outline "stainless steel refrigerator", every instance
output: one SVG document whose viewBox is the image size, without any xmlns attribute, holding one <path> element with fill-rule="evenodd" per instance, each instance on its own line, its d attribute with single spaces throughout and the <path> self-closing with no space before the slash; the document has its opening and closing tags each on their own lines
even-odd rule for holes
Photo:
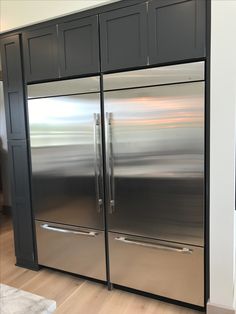
<svg viewBox="0 0 236 314">
<path fill-rule="evenodd" d="M 99 77 L 63 81 L 30 85 L 28 87 L 28 108 L 31 150 L 33 207 L 36 221 L 36 233 L 39 264 L 52 267 L 106 281 L 106 272 L 104 234 L 104 211 L 103 213 L 101 178 L 102 174 L 101 151 L 100 82 Z"/>
<path fill-rule="evenodd" d="M 112 283 L 197 305 L 204 306 L 204 86 L 204 61 L 185 64 L 103 75 L 103 97 L 100 103 L 99 78 L 88 78 L 32 85 L 28 86 L 29 99 L 28 104 L 32 162 L 33 205 L 35 213 L 39 263 L 96 278 L 106 280 L 105 273 L 104 207 L 106 210 L 109 248 L 108 252 L 110 277 Z"/>
</svg>

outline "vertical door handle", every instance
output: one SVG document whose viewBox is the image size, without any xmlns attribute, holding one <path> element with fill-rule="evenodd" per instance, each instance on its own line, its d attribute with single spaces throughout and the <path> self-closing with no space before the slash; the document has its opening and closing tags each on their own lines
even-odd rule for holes
<svg viewBox="0 0 236 314">
<path fill-rule="evenodd" d="M 106 130 L 106 161 L 107 173 L 108 189 L 108 193 L 109 211 L 111 214 L 114 213 L 115 209 L 115 201 L 114 196 L 115 192 L 114 187 L 114 168 L 113 147 L 113 139 L 112 134 L 113 136 L 112 129 L 112 113 L 108 112 L 106 112 L 106 121 L 107 125 Z"/>
<path fill-rule="evenodd" d="M 101 148 L 101 135 L 100 120 L 100 116 L 98 113 L 94 113 L 94 155 L 95 153 L 94 161 L 95 181 L 96 194 L 97 206 L 97 212 L 101 212 L 103 204 L 103 201 L 101 191 L 101 186 L 102 170 L 101 161 L 102 163 Z"/>
</svg>

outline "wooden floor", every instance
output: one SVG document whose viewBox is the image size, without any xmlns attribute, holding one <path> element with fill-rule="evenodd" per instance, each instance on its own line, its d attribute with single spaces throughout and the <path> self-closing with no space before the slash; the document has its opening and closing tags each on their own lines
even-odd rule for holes
<svg viewBox="0 0 236 314">
<path fill-rule="evenodd" d="M 185 308 L 164 303 L 159 301 L 118 290 L 108 291 L 105 286 L 57 271 L 46 269 L 42 269 L 37 272 L 14 266 L 15 261 L 13 245 L 13 236 L 11 222 L 7 216 L 0 215 L 0 282 L 27 291 L 55 300 L 57 303 L 57 309 L 56 314 L 135 314 L 198 314 L 203 312 L 191 310 Z"/>
</svg>

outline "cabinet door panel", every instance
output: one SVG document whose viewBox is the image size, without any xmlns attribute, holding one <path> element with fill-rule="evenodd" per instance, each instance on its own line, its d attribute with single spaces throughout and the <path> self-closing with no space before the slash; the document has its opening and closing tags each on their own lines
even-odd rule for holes
<svg viewBox="0 0 236 314">
<path fill-rule="evenodd" d="M 12 192 L 12 209 L 14 230 L 15 240 L 15 247 L 17 259 L 17 264 L 25 266 L 33 267 L 35 265 L 34 244 L 33 228 L 30 198 L 29 178 L 28 159 L 27 148 L 27 144 L 25 140 L 14 140 L 8 142 L 9 154 L 9 159 L 11 180 Z"/>
<path fill-rule="evenodd" d="M 74 21 L 62 24 L 59 25 L 59 42 L 60 64 L 61 76 L 69 76 L 85 74 L 93 74 L 99 72 L 99 45 L 98 22 L 98 15 Z"/>
<path fill-rule="evenodd" d="M 22 68 L 21 59 L 20 40 L 18 35 L 5 38 L 1 40 L 1 53 L 2 59 L 4 94 L 4 99 L 6 114 L 6 119 L 8 139 L 10 140 L 15 139 L 23 139 L 26 137 L 25 122 L 24 99 L 23 87 Z"/>
<path fill-rule="evenodd" d="M 56 25 L 49 27 L 30 31 L 23 34 L 24 57 L 26 76 L 28 82 L 52 79 L 59 77 L 58 55 L 57 34 Z"/>
<path fill-rule="evenodd" d="M 149 47 L 150 63 L 154 64 L 184 60 L 196 58 L 200 58 L 205 56 L 205 8 L 206 2 L 203 0 L 154 0 L 149 3 Z"/>
<path fill-rule="evenodd" d="M 101 36 L 101 48 L 102 70 L 106 71 L 143 66 L 147 64 L 147 16 L 146 3 L 143 4 L 120 9 L 101 14 L 100 18 Z"/>
</svg>

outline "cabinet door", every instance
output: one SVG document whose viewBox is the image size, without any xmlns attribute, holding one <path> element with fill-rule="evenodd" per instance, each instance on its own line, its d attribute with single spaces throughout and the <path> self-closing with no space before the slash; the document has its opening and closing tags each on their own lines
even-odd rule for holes
<svg viewBox="0 0 236 314">
<path fill-rule="evenodd" d="M 36 258 L 34 251 L 34 239 L 33 224 L 30 199 L 29 174 L 28 161 L 27 146 L 27 142 L 24 140 L 14 140 L 8 142 L 10 171 L 12 191 L 12 209 L 14 232 L 15 246 L 17 261 L 17 265 L 29 268 L 37 268 Z"/>
<path fill-rule="evenodd" d="M 149 47 L 150 63 L 154 64 L 184 60 L 196 58 L 200 58 L 205 56 L 205 32 L 206 24 L 205 20 L 206 2 L 205 0 L 154 0 L 149 3 L 148 15 L 149 23 Z"/>
<path fill-rule="evenodd" d="M 91 17 L 85 18 L 78 20 L 65 23 L 59 25 L 59 46 L 60 66 L 61 76 L 69 76 L 85 74 L 93 74 L 99 72 L 99 44 L 98 21 L 98 16 L 93 16 Z"/>
<path fill-rule="evenodd" d="M 58 52 L 57 37 L 57 33 L 56 26 L 50 26 L 50 27 L 34 30 L 27 32 L 26 31 L 23 35 L 24 59 L 25 65 L 26 78 L 28 82 L 45 80 L 52 79 L 59 77 Z"/>
<path fill-rule="evenodd" d="M 2 59 L 4 94 L 4 99 L 6 114 L 7 134 L 9 140 L 16 139 L 24 139 L 26 135 L 25 126 L 24 96 L 23 89 L 21 56 L 20 45 L 20 40 L 18 35 L 5 38 L 1 40 L 1 53 Z"/>
<path fill-rule="evenodd" d="M 146 3 L 141 4 L 108 12 L 100 15 L 101 39 L 101 49 L 102 71 L 106 71 L 143 66 L 147 64 L 147 12 Z"/>
</svg>

